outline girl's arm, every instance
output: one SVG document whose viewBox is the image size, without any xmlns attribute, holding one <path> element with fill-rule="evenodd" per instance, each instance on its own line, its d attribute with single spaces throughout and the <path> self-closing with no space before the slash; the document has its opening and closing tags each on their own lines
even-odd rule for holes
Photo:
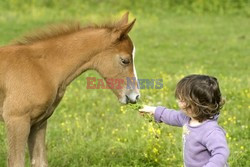
<svg viewBox="0 0 250 167">
<path fill-rule="evenodd" d="M 210 157 L 209 162 L 203 167 L 222 167 L 227 166 L 227 160 L 229 155 L 229 151 L 226 140 L 224 132 L 220 129 L 215 129 L 217 130 L 212 131 L 208 136 L 204 138 L 204 144 L 207 148 L 211 154 L 211 159 Z"/>
<path fill-rule="evenodd" d="M 164 107 L 158 106 L 160 107 L 156 107 L 144 106 L 145 107 L 139 110 L 139 111 L 143 113 L 148 113 L 153 114 L 156 122 L 163 122 L 169 125 L 178 126 L 183 126 L 184 124 L 184 123 L 188 122 L 189 118 L 183 113 L 182 112 L 171 109 L 168 109 Z"/>
</svg>

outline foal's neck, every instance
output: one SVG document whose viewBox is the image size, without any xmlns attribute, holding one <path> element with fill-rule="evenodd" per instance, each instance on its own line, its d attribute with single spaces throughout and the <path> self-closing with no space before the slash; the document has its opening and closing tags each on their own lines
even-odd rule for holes
<svg viewBox="0 0 250 167">
<path fill-rule="evenodd" d="M 107 48 L 110 43 L 110 41 L 105 30 L 106 29 L 82 29 L 84 30 L 67 35 L 53 39 L 43 44 L 48 54 L 44 60 L 46 61 L 47 67 L 50 71 L 54 80 L 55 84 L 59 85 L 66 86 L 72 82 L 75 78 L 85 71 L 93 68 L 93 59 L 97 54 L 101 52 L 106 48 Z"/>
</svg>

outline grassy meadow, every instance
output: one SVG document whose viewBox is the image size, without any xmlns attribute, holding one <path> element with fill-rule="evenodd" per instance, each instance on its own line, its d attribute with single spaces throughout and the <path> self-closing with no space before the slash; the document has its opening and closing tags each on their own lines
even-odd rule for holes
<svg viewBox="0 0 250 167">
<path fill-rule="evenodd" d="M 171 108 L 178 109 L 174 96 L 175 85 L 183 76 L 195 73 L 213 75 L 218 78 L 222 93 L 227 101 L 221 112 L 219 123 L 227 132 L 227 139 L 231 152 L 228 162 L 231 167 L 245 167 L 250 166 L 250 99 L 250 13 L 249 0 L 233 1 L 220 1 L 212 0 L 210 4 L 205 1 L 189 0 L 190 4 L 182 3 L 178 4 L 171 0 L 165 1 L 120 1 L 110 0 L 105 2 L 96 0 L 84 1 L 65 1 L 47 0 L 43 1 L 21 0 L 2 0 L 0 4 L 0 45 L 6 45 L 23 34 L 47 24 L 58 23 L 62 21 L 77 20 L 84 24 L 90 22 L 98 23 L 110 19 L 117 19 L 126 11 L 130 11 L 130 19 L 137 18 L 136 24 L 130 35 L 136 47 L 136 54 L 135 61 L 138 78 L 151 79 L 163 78 L 163 89 L 147 89 L 141 90 L 142 97 L 139 104 L 156 105 L 162 105 Z M 49 120 L 46 140 L 48 153 L 49 167 L 86 167 L 91 166 L 102 167 L 106 166 L 119 167 L 124 166 L 147 167 L 156 166 L 179 167 L 183 166 L 182 151 L 182 129 L 161 124 L 157 124 L 149 117 L 142 117 L 134 105 L 121 106 L 113 93 L 109 90 L 86 90 L 86 77 L 101 77 L 94 71 L 88 71 L 75 80 L 69 87 L 61 103 Z M 7 150 L 4 124 L 0 123 L 0 167 L 6 166 Z M 26 164 L 29 165 L 27 152 Z"/>
</svg>

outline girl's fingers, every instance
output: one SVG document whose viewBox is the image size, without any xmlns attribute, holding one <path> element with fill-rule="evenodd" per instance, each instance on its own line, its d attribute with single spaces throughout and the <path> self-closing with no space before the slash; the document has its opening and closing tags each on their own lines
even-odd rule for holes
<svg viewBox="0 0 250 167">
<path fill-rule="evenodd" d="M 150 112 L 150 110 L 144 109 L 139 109 L 140 112 Z"/>
<path fill-rule="evenodd" d="M 141 112 L 150 113 L 154 113 L 156 108 L 157 107 L 147 106 L 142 106 L 144 107 L 138 110 Z"/>
<path fill-rule="evenodd" d="M 140 112 L 138 113 L 142 116 L 153 115 L 153 113 L 149 112 Z"/>
</svg>

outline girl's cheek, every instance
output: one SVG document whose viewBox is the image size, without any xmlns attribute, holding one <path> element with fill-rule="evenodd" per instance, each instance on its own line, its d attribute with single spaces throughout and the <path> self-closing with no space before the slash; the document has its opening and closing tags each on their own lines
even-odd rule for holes
<svg viewBox="0 0 250 167">
<path fill-rule="evenodd" d="M 185 107 L 185 103 L 180 101 L 178 101 L 178 104 L 181 109 L 184 109 Z"/>
</svg>

